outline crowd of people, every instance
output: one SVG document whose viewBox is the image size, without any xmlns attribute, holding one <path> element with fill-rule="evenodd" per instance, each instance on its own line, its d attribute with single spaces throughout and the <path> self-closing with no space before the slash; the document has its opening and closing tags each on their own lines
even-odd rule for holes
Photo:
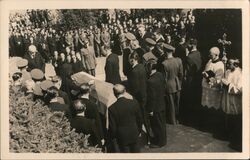
<svg viewBox="0 0 250 160">
<path fill-rule="evenodd" d="M 99 21 L 97 25 L 86 28 L 76 28 L 64 31 L 51 27 L 45 13 L 40 11 L 39 18 L 34 18 L 35 10 L 23 17 L 17 14 L 17 18 L 11 18 L 9 44 L 10 57 L 21 57 L 17 64 L 19 71 L 12 76 L 15 84 L 23 86 L 27 95 L 34 95 L 35 99 L 40 98 L 54 111 L 64 111 L 76 132 L 90 134 L 90 144 L 106 148 L 108 152 L 140 152 L 140 147 L 138 143 L 142 133 L 146 132 L 146 145 L 152 148 L 162 147 L 166 145 L 166 124 L 168 117 L 171 124 L 178 125 L 182 119 L 179 113 L 185 111 L 186 115 L 202 105 L 208 107 L 221 108 L 227 115 L 241 116 L 242 103 L 241 105 L 242 87 L 241 81 L 242 75 L 238 59 L 234 58 L 229 60 L 228 67 L 219 59 L 220 51 L 218 47 L 211 47 L 210 52 L 210 59 L 203 70 L 202 54 L 198 51 L 195 30 L 195 17 L 190 10 L 184 17 L 177 14 L 167 17 L 155 17 L 151 15 L 139 18 L 122 12 L 117 12 L 115 17 L 104 16 L 105 21 Z M 97 57 L 106 56 L 105 71 L 105 81 L 114 85 L 113 91 L 117 101 L 108 108 L 108 117 L 98 111 L 98 106 L 92 98 L 90 92 L 93 83 L 77 84 L 71 79 L 71 75 L 81 72 L 86 72 L 94 77 L 97 64 Z M 120 75 L 119 56 L 123 56 L 122 70 L 127 79 L 123 82 Z M 236 123 L 227 128 L 237 128 L 241 124 Z M 132 96 L 132 100 L 125 97 L 126 91 Z M 235 140 L 235 131 L 230 130 L 230 132 Z M 105 119 L 110 123 L 106 129 Z M 180 107 L 181 100 L 184 105 Z"/>
</svg>

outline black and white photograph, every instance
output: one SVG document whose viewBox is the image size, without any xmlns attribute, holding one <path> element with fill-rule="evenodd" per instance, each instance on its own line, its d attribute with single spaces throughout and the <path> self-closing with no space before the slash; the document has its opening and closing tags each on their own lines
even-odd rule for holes
<svg viewBox="0 0 250 160">
<path fill-rule="evenodd" d="M 150 1 L 145 1 L 145 7 L 138 7 L 142 1 L 134 2 L 125 7 L 120 2 L 113 5 L 98 1 L 94 1 L 87 5 L 83 2 L 75 1 L 72 7 L 57 2 L 51 3 L 54 7 L 41 3 L 35 3 L 33 8 L 30 4 L 23 7 L 9 6 L 1 17 L 1 23 L 8 21 L 4 28 L 4 39 L 1 35 L 1 47 L 5 47 L 1 55 L 1 77 L 5 77 L 1 83 L 1 94 L 6 98 L 1 97 L 1 117 L 4 113 L 0 126 L 7 125 L 1 128 L 1 141 L 1 147 L 5 146 L 8 159 L 20 159 L 22 154 L 35 154 L 30 159 L 36 158 L 43 159 L 39 154 L 54 155 L 59 155 L 61 159 L 85 159 L 87 154 L 94 155 L 96 159 L 107 158 L 118 153 L 124 155 L 115 158 L 134 158 L 144 156 L 146 160 L 160 154 L 161 158 L 169 158 L 168 154 L 184 155 L 190 153 L 205 155 L 218 154 L 215 158 L 222 157 L 226 159 L 232 158 L 226 154 L 234 154 L 240 158 L 249 158 L 249 73 L 249 22 L 244 15 L 249 15 L 248 10 L 243 7 L 244 1 L 236 6 L 228 5 L 218 2 L 221 6 L 201 5 L 196 7 L 189 1 L 186 6 L 172 5 L 161 5 L 162 1 L 157 1 L 157 7 L 148 5 Z M 4 159 L 4 151 L 0 156 Z M 77 155 L 72 158 L 70 154 Z"/>
</svg>

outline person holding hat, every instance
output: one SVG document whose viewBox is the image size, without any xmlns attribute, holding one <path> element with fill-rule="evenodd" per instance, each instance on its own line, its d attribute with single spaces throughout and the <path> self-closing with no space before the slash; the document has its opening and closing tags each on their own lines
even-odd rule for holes
<svg viewBox="0 0 250 160">
<path fill-rule="evenodd" d="M 24 59 L 27 59 L 28 61 L 28 69 L 30 70 L 35 69 L 39 69 L 43 71 L 45 70 L 45 64 L 44 60 L 40 54 L 41 53 L 37 52 L 37 50 L 36 46 L 32 45 L 30 45 L 28 49 L 29 52 L 24 55 Z"/>
<path fill-rule="evenodd" d="M 164 44 L 164 51 L 166 52 L 167 58 L 168 59 L 164 60 L 162 64 L 163 64 L 164 73 L 166 84 L 166 98 L 167 106 L 170 111 L 170 113 L 171 123 L 175 125 L 178 124 L 179 104 L 180 97 L 180 93 L 182 88 L 183 68 L 182 63 L 180 58 L 173 57 L 173 53 L 175 50 L 176 49 L 172 46 L 168 44 Z"/>
</svg>

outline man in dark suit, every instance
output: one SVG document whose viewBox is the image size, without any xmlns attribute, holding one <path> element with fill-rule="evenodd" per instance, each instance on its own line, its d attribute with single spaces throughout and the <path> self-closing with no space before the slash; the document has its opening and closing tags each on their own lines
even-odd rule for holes
<svg viewBox="0 0 250 160">
<path fill-rule="evenodd" d="M 48 89 L 47 90 L 46 95 L 47 97 L 49 102 L 48 107 L 50 109 L 54 112 L 59 111 L 64 112 L 65 115 L 70 121 L 72 117 L 72 115 L 69 105 L 65 104 L 61 104 L 58 100 L 59 95 L 58 92 L 58 91 L 56 87 L 52 87 Z"/>
<path fill-rule="evenodd" d="M 166 84 L 166 90 L 167 106 L 170 111 L 171 121 L 171 123 L 175 125 L 178 124 L 178 120 L 177 119 L 179 112 L 179 104 L 181 87 L 183 75 L 183 68 L 182 63 L 180 58 L 177 58 L 173 57 L 173 53 L 175 49 L 175 48 L 168 44 L 164 44 L 164 49 L 167 54 L 167 59 L 162 63 L 164 67 L 164 72 Z"/>
<path fill-rule="evenodd" d="M 145 27 L 145 26 L 141 24 L 141 25 L 138 26 L 138 30 L 139 36 L 138 38 L 140 45 L 145 52 L 148 52 L 149 51 L 149 47 L 148 49 L 146 42 L 146 38 L 151 38 L 153 37 L 153 33 L 149 32 L 146 32 Z"/>
<path fill-rule="evenodd" d="M 74 108 L 76 111 L 76 115 L 71 121 L 71 127 L 74 128 L 77 133 L 90 134 L 89 140 L 90 144 L 90 145 L 94 146 L 97 145 L 100 140 L 99 137 L 100 139 L 99 133 L 97 129 L 95 124 L 95 120 L 94 119 L 90 119 L 86 117 L 86 103 L 81 100 L 75 100 L 74 103 Z"/>
<path fill-rule="evenodd" d="M 95 125 L 98 133 L 98 140 L 97 142 L 100 147 L 104 145 L 104 133 L 103 129 L 104 127 L 100 117 L 100 114 L 98 110 L 98 106 L 89 99 L 90 88 L 88 84 L 82 84 L 79 89 L 79 94 L 78 99 L 79 99 L 86 105 L 85 116 L 86 118 L 91 119 L 95 121 Z"/>
<path fill-rule="evenodd" d="M 139 105 L 138 104 L 135 100 L 131 100 L 124 97 L 125 89 L 124 85 L 116 84 L 114 87 L 114 94 L 117 98 L 117 100 L 114 104 L 109 107 L 109 134 L 111 139 L 117 141 L 120 151 L 120 152 L 127 153 L 135 153 L 140 152 L 139 146 L 138 145 L 138 141 L 142 126 L 142 119 Z"/>
<path fill-rule="evenodd" d="M 105 71 L 106 79 L 105 81 L 110 83 L 115 84 L 121 83 L 121 79 L 119 71 L 119 59 L 117 55 L 118 54 L 113 54 L 109 48 L 107 51 L 107 55 L 105 67 Z"/>
<path fill-rule="evenodd" d="M 150 143 L 150 137 L 152 137 L 151 131 L 149 123 L 149 119 L 147 114 L 145 110 L 146 98 L 147 98 L 146 91 L 147 87 L 146 84 L 147 76 L 146 71 L 144 65 L 139 63 L 139 56 L 137 52 L 135 51 L 129 55 L 129 61 L 132 67 L 132 68 L 130 72 L 128 75 L 128 85 L 129 93 L 138 101 L 143 115 L 144 123 L 146 129 L 147 135 L 147 143 Z"/>
<path fill-rule="evenodd" d="M 45 69 L 45 64 L 44 60 L 40 54 L 39 52 L 38 54 L 36 47 L 34 45 L 30 45 L 28 49 L 29 51 L 29 53 L 26 53 L 24 56 L 24 58 L 28 60 L 28 70 L 31 70 L 36 68 L 42 70 L 44 73 Z"/>
<path fill-rule="evenodd" d="M 165 110 L 166 106 L 165 101 L 165 81 L 162 73 L 156 71 L 157 65 L 157 61 L 152 59 L 147 63 L 147 67 L 149 72 L 149 78 L 147 81 L 147 99 L 146 108 L 147 112 L 150 116 L 150 123 L 154 136 L 151 140 L 151 144 L 149 147 L 155 148 L 164 146 L 166 143 L 166 123 L 165 125 L 166 119 Z"/>
<path fill-rule="evenodd" d="M 184 100 L 185 106 L 183 106 L 184 115 L 187 119 L 185 120 L 192 120 L 189 118 L 198 117 L 195 115 L 190 117 L 189 115 L 194 114 L 199 114 L 199 112 L 201 101 L 201 94 L 202 70 L 201 72 L 202 59 L 200 53 L 197 49 L 197 40 L 195 39 L 190 39 L 188 43 L 188 48 L 189 52 L 187 58 L 186 57 L 185 77 L 186 81 L 185 84 Z"/>
</svg>

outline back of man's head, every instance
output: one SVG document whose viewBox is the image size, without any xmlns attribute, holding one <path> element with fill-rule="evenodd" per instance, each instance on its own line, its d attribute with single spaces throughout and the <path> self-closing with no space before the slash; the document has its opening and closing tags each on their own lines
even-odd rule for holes
<svg viewBox="0 0 250 160">
<path fill-rule="evenodd" d="M 75 104 L 73 105 L 76 112 L 77 113 L 81 113 L 85 111 L 86 109 L 86 105 L 82 100 L 78 99 L 79 100 L 75 100 L 73 103 Z"/>
<path fill-rule="evenodd" d="M 85 83 L 81 85 L 79 89 L 80 95 L 88 94 L 90 91 L 90 87 L 88 83 Z"/>
<path fill-rule="evenodd" d="M 126 91 L 124 86 L 120 84 L 116 84 L 115 86 L 114 84 L 113 91 L 115 96 L 118 97 L 120 95 L 124 94 L 125 92 Z"/>
</svg>

